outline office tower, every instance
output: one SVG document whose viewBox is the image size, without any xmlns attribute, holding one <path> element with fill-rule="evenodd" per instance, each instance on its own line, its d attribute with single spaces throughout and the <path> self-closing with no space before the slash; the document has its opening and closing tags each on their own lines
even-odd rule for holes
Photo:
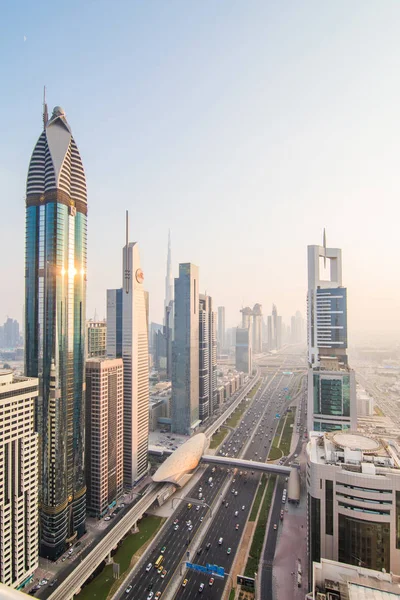
<svg viewBox="0 0 400 600">
<path fill-rule="evenodd" d="M 166 349 L 166 371 L 167 379 L 171 381 L 172 379 L 172 350 L 174 330 L 173 324 L 174 302 L 172 299 L 165 308 L 165 330 L 164 330 Z"/>
<path fill-rule="evenodd" d="M 277 349 L 279 348 L 278 343 L 278 320 L 277 309 L 275 304 L 273 304 L 272 309 L 272 348 Z"/>
<path fill-rule="evenodd" d="M 225 348 L 225 308 L 224 306 L 220 306 L 219 308 L 218 306 L 218 353 L 221 354 Z"/>
<path fill-rule="evenodd" d="M 360 433 L 339 431 L 326 434 L 311 433 L 307 447 L 308 533 L 310 568 L 311 575 L 312 562 L 323 558 L 382 571 L 400 573 L 400 527 L 399 518 L 400 496 L 400 447 L 396 441 Z"/>
<path fill-rule="evenodd" d="M 171 240 L 170 229 L 168 235 L 168 246 L 167 261 L 167 265 L 165 281 L 165 292 L 164 309 L 168 306 L 170 302 L 174 300 L 174 281 L 172 271 L 171 248 Z"/>
<path fill-rule="evenodd" d="M 251 327 L 241 328 L 238 327 L 236 330 L 236 357 L 235 355 L 236 370 L 241 371 L 245 373 L 251 374 L 252 370 L 252 353 L 251 338 L 252 336 Z"/>
<path fill-rule="evenodd" d="M 253 329 L 253 334 L 252 349 L 253 353 L 262 353 L 263 333 L 262 305 L 258 304 L 255 304 L 252 311 L 253 321 L 252 327 Z"/>
<path fill-rule="evenodd" d="M 12 370 L 0 370 L 0 437 L 2 441 L 0 451 L 0 512 L 1 516 L 0 573 L 0 581 L 5 585 L 17 587 L 30 577 L 38 566 L 38 435 L 35 431 L 35 405 L 38 395 L 38 379 L 14 376 Z"/>
<path fill-rule="evenodd" d="M 123 288 L 119 290 L 107 290 L 107 323 L 108 327 L 107 346 L 107 357 L 119 357 L 119 350 L 122 354 L 124 375 L 124 488 L 131 489 L 136 481 L 147 472 L 148 461 L 149 399 L 148 307 L 148 296 L 143 287 L 144 276 L 140 266 L 140 260 L 138 244 L 128 242 L 128 223 L 126 244 L 123 250 L 123 268 L 122 272 Z"/>
<path fill-rule="evenodd" d="M 107 290 L 107 313 L 106 348 L 106 356 L 113 358 L 122 358 L 122 346 L 123 312 L 122 308 L 123 296 L 123 291 L 121 287 L 120 289 L 111 289 Z"/>
<path fill-rule="evenodd" d="M 347 289 L 342 286 L 342 254 L 340 248 L 326 248 L 326 239 L 324 234 L 324 246 L 313 245 L 308 247 L 308 287 L 307 300 L 308 322 L 308 343 L 309 365 L 318 365 L 321 357 L 337 357 L 340 363 L 347 364 Z M 322 259 L 326 268 L 326 261 L 328 261 L 328 279 L 323 279 Z"/>
<path fill-rule="evenodd" d="M 212 415 L 216 404 L 216 381 L 217 377 L 216 348 L 215 314 L 212 310 L 212 297 L 200 294 L 199 297 L 199 417 L 202 421 Z"/>
<path fill-rule="evenodd" d="M 174 338 L 172 350 L 172 432 L 189 435 L 200 425 L 199 413 L 199 268 L 191 263 L 180 263 L 179 268 L 179 278 L 175 278 L 174 331 Z"/>
<path fill-rule="evenodd" d="M 166 370 L 167 366 L 167 350 L 166 343 L 165 326 L 162 326 L 162 330 L 158 330 L 153 333 L 153 341 L 152 345 L 153 361 L 154 368 L 160 371 Z"/>
<path fill-rule="evenodd" d="M 97 357 L 88 359 L 86 363 L 86 433 L 85 452 L 87 495 L 87 512 L 93 516 L 100 518 L 107 512 L 108 507 L 114 503 L 121 495 L 123 491 L 123 362 L 121 358 L 109 359 Z"/>
<path fill-rule="evenodd" d="M 267 332 L 268 332 L 267 336 L 268 344 L 268 350 L 272 350 L 274 348 L 273 343 L 272 324 L 272 316 L 270 315 L 268 315 L 267 320 Z"/>
<path fill-rule="evenodd" d="M 86 491 L 84 468 L 85 336 L 86 292 L 86 246 L 87 204 L 85 174 L 79 152 L 62 108 L 56 106 L 49 121 L 45 104 L 43 130 L 34 149 L 28 170 L 26 204 L 26 246 L 25 269 L 26 294 L 25 313 L 25 371 L 27 376 L 40 378 L 40 395 L 37 402 L 36 427 L 39 434 L 39 495 L 40 517 L 40 553 L 55 561 L 69 544 L 85 533 Z"/>
<path fill-rule="evenodd" d="M 282 328 L 283 330 L 282 323 L 282 316 L 278 315 L 276 315 L 276 328 L 275 333 L 276 345 L 276 349 L 278 349 L 282 348 L 283 342 L 283 335 Z"/>
<path fill-rule="evenodd" d="M 308 321 L 308 350 L 309 362 L 308 385 L 308 430 L 327 431 L 344 428 L 357 428 L 357 408 L 354 372 L 349 368 L 346 354 L 347 342 L 347 322 L 346 289 L 342 287 L 342 263 L 341 250 L 337 248 L 327 248 L 324 231 L 324 246 L 308 246 L 308 290 L 307 299 Z M 323 279 L 322 262 L 326 265 L 328 260 L 328 279 Z"/>
<path fill-rule="evenodd" d="M 242 318 L 242 328 L 248 328 L 252 326 L 252 319 L 253 315 L 252 311 L 250 307 L 246 307 L 242 309 L 241 308 Z"/>
<path fill-rule="evenodd" d="M 87 350 L 86 354 L 87 358 L 96 357 L 106 357 L 106 351 L 107 325 L 105 320 L 101 321 L 98 321 L 87 321 L 86 326 L 86 334 Z"/>
</svg>

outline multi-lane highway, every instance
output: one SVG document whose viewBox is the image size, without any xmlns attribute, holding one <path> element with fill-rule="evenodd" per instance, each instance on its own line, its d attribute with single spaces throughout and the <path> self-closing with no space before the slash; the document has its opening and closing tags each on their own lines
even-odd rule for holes
<svg viewBox="0 0 400 600">
<path fill-rule="evenodd" d="M 191 550 L 198 545 L 196 537 L 200 528 L 208 525 L 209 512 L 207 508 L 202 506 L 197 510 L 194 505 L 189 509 L 187 500 L 181 504 L 170 519 L 166 527 L 158 539 L 145 555 L 129 584 L 133 588 L 123 597 L 141 600 L 150 597 L 156 598 L 158 591 L 163 595 L 171 580 L 175 585 L 178 577 L 180 587 L 175 598 L 192 598 L 198 594 L 201 582 L 205 587 L 202 597 L 220 599 L 226 582 L 216 579 L 210 587 L 210 578 L 194 572 L 179 576 L 179 566 L 190 551 L 190 561 L 203 565 L 209 562 L 223 566 L 226 572 L 230 571 L 260 478 L 260 474 L 242 473 L 237 469 L 235 474 L 217 466 L 214 473 L 209 466 L 189 495 L 195 497 L 202 493 L 208 505 L 214 504 L 212 522 L 198 548 Z M 265 462 L 268 455 L 278 421 L 275 417 L 277 408 L 281 411 L 285 406 L 283 387 L 297 388 L 299 375 L 281 375 L 285 360 L 283 356 L 278 375 L 269 375 L 263 382 L 260 389 L 242 421 L 226 440 L 220 450 L 221 454 L 231 456 L 242 456 L 246 459 Z M 162 567 L 167 573 L 158 573 L 154 565 L 164 547 Z M 220 492 L 231 479 L 228 491 L 222 497 Z M 207 483 L 210 476 L 214 477 L 212 487 Z M 180 586 L 185 578 L 189 580 L 185 587 Z M 173 524 L 177 520 L 178 528 Z M 222 536 L 223 542 L 218 543 Z"/>
</svg>

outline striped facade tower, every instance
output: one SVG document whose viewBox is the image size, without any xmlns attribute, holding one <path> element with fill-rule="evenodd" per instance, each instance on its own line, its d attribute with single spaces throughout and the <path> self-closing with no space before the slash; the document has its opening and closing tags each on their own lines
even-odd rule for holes
<svg viewBox="0 0 400 600">
<path fill-rule="evenodd" d="M 25 311 L 25 372 L 28 377 L 39 377 L 40 387 L 36 410 L 35 424 L 39 437 L 39 498 L 40 520 L 40 554 L 53 560 L 57 559 L 67 547 L 85 532 L 86 494 L 84 466 L 85 370 L 86 257 L 87 225 L 87 200 L 85 174 L 79 152 L 62 108 L 56 106 L 49 120 L 45 104 L 44 127 L 32 154 L 27 179 L 26 210 L 26 241 L 25 274 L 26 288 Z"/>
</svg>

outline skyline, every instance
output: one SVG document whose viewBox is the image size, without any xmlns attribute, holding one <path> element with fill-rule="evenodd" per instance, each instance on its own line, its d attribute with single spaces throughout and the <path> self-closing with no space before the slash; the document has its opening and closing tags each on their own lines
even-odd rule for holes
<svg viewBox="0 0 400 600">
<path fill-rule="evenodd" d="M 178 276 L 178 263 L 191 262 L 199 266 L 200 292 L 211 295 L 215 306 L 225 306 L 227 327 L 240 323 L 240 307 L 260 302 L 265 316 L 274 302 L 287 325 L 297 309 L 304 315 L 307 286 L 307 245 L 321 243 L 323 227 L 327 228 L 327 244 L 343 249 L 345 279 L 349 292 L 349 345 L 363 332 L 395 338 L 399 333 L 400 288 L 393 275 L 397 261 L 398 182 L 395 177 L 399 141 L 396 107 L 400 89 L 396 77 L 398 46 L 396 24 L 400 6 L 388 1 L 377 14 L 373 1 L 320 7 L 317 2 L 277 7 L 259 1 L 245 8 L 237 3 L 224 1 L 216 7 L 170 2 L 167 8 L 124 4 L 125 22 L 107 12 L 107 3 L 100 3 L 96 14 L 84 6 L 76 24 L 77 4 L 59 9 L 66 28 L 57 34 L 47 26 L 53 18 L 46 5 L 11 11 L 11 19 L 0 43 L 3 54 L 13 57 L 2 69 L 3 77 L 14 83 L 0 102 L 3 116 L 15 115 L 13 128 L 4 127 L 3 145 L 0 149 L 0 174 L 7 203 L 7 227 L 2 228 L 0 252 L 14 260 L 2 265 L 2 280 L 8 282 L 0 298 L 0 323 L 8 315 L 20 321 L 24 296 L 24 193 L 27 164 L 40 127 L 42 86 L 47 84 L 49 106 L 63 105 L 80 149 L 87 173 L 90 222 L 88 234 L 88 315 L 106 316 L 106 289 L 119 286 L 119 247 L 124 235 L 124 210 L 133 213 L 132 238 L 140 243 L 146 288 L 150 294 L 150 321 L 162 322 L 168 228 L 172 234 L 173 276 Z M 58 70 L 59 53 L 65 52 L 71 33 L 86 32 Z M 200 207 L 206 216 L 207 231 L 195 217 Z M 58 54 L 47 55 L 48 45 L 57 39 Z M 40 79 L 32 74 L 34 65 L 40 65 Z M 106 34 L 116 42 L 112 47 L 106 42 Z"/>
</svg>

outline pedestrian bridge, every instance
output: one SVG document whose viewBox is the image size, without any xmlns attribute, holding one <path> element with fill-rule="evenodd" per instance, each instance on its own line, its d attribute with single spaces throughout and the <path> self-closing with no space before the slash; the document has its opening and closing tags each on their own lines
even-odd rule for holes
<svg viewBox="0 0 400 600">
<path fill-rule="evenodd" d="M 275 464 L 271 464 L 236 458 L 219 456 L 203 455 L 200 462 L 215 464 L 228 467 L 236 467 L 241 469 L 265 472 L 281 475 L 289 476 L 293 468 Z"/>
</svg>

